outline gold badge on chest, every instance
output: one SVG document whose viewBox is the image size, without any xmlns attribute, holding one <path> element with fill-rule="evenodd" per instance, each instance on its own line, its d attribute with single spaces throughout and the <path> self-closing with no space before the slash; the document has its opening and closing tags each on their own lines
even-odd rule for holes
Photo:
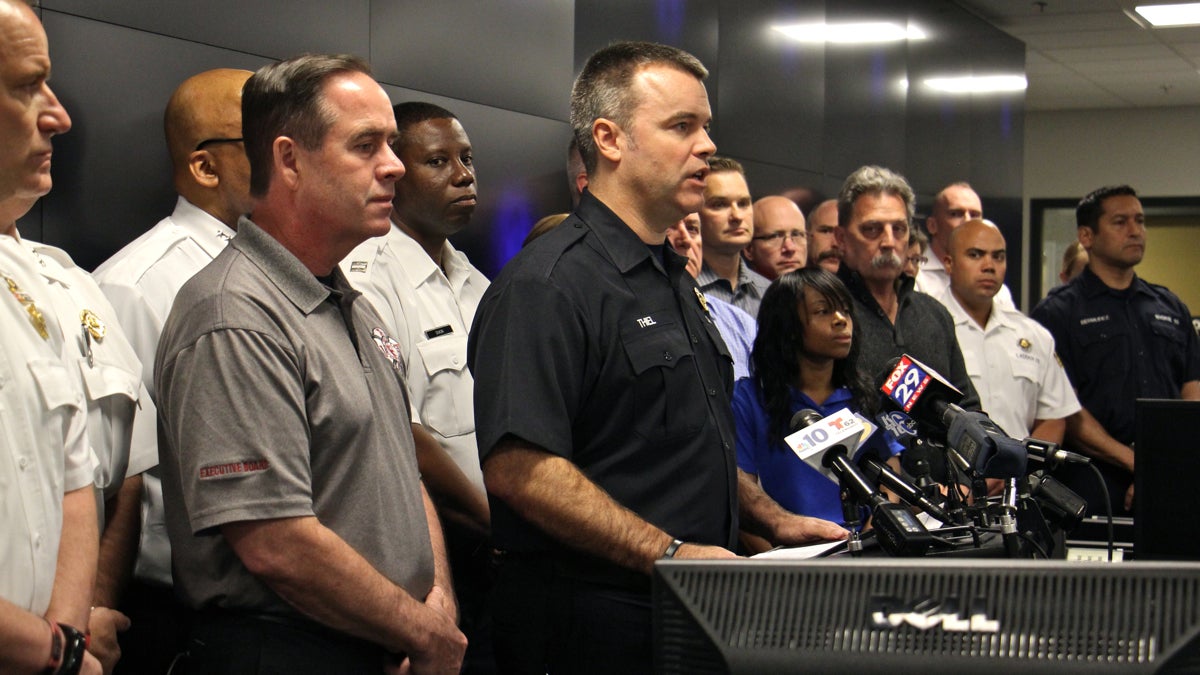
<svg viewBox="0 0 1200 675">
<path fill-rule="evenodd" d="M 84 309 L 81 313 L 81 323 L 83 327 L 90 335 L 94 340 L 101 340 L 106 336 L 107 328 L 103 321 L 90 309 Z"/>
<path fill-rule="evenodd" d="M 24 307 L 28 315 L 30 322 L 40 337 L 44 340 L 49 339 L 45 318 L 34 302 L 31 296 L 24 292 L 12 277 L 5 275 L 3 276 L 9 290 L 17 301 Z"/>
<path fill-rule="evenodd" d="M 698 287 L 694 287 L 693 289 L 697 298 L 699 303 L 706 314 L 710 313 L 706 297 Z"/>
</svg>

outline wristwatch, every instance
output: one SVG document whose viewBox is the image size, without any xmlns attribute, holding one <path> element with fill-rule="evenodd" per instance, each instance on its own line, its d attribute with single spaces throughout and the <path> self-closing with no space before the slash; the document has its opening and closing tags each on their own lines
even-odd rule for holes
<svg viewBox="0 0 1200 675">
<path fill-rule="evenodd" d="M 669 559 L 673 558 L 678 550 L 684 543 L 684 542 L 678 539 L 674 539 L 664 552 L 662 556 L 663 559 Z"/>
<path fill-rule="evenodd" d="M 70 625 L 59 623 L 58 625 L 62 632 L 64 639 L 60 666 L 54 671 L 54 675 L 76 675 L 80 672 L 89 641 L 88 636 Z"/>
</svg>

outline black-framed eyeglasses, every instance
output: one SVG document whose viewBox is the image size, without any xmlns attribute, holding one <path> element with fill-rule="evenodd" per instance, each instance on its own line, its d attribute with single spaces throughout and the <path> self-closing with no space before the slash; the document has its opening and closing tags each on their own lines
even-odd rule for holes
<svg viewBox="0 0 1200 675">
<path fill-rule="evenodd" d="M 211 138 L 203 140 L 196 145 L 194 151 L 199 151 L 211 145 L 225 143 L 241 143 L 245 139 L 238 137 L 240 138 Z"/>
</svg>

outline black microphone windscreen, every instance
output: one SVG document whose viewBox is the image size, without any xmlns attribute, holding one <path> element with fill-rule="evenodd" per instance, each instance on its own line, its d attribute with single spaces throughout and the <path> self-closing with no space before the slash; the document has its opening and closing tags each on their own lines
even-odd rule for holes
<svg viewBox="0 0 1200 675">
<path fill-rule="evenodd" d="M 789 430 L 793 433 L 816 423 L 822 419 L 822 415 L 815 410 L 806 408 L 798 411 L 792 416 L 789 426 Z"/>
<path fill-rule="evenodd" d="M 889 378 L 900 362 L 902 357 L 897 356 L 891 359 L 885 364 L 884 368 L 880 371 L 875 379 L 875 388 L 877 391 L 882 389 Z"/>
</svg>

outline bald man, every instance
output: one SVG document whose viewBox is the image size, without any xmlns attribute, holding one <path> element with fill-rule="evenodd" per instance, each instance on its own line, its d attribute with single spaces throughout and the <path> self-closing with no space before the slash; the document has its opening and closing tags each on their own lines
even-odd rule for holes
<svg viewBox="0 0 1200 675">
<path fill-rule="evenodd" d="M 930 214 L 925 223 L 929 238 L 930 253 L 926 255 L 916 279 L 915 289 L 935 297 L 943 297 L 949 284 L 949 277 L 941 262 L 948 252 L 948 243 L 951 233 L 967 220 L 983 218 L 981 198 L 967 182 L 957 182 L 944 187 L 935 197 Z M 997 297 L 998 301 L 1014 309 L 1016 307 L 1007 285 L 1002 285 Z"/>
<path fill-rule="evenodd" d="M 811 267 L 819 266 L 836 275 L 841 264 L 841 250 L 837 240 L 836 233 L 838 226 L 838 204 L 835 198 L 820 203 L 808 214 L 806 226 L 807 238 L 807 264 Z"/>
<path fill-rule="evenodd" d="M 153 399 L 153 364 L 161 330 L 179 288 L 222 250 L 234 234 L 239 215 L 250 212 L 249 166 L 241 139 L 241 90 L 251 71 L 218 68 L 195 75 L 184 81 L 169 99 L 164 116 L 164 130 L 173 168 L 173 181 L 178 197 L 174 212 L 98 267 L 94 276 L 111 302 L 144 366 L 142 379 Z M 122 639 L 124 657 L 117 672 L 165 672 L 185 632 L 182 611 L 172 595 L 171 557 L 165 529 L 160 480 L 156 469 L 144 474 L 142 497 L 143 520 L 133 581 L 124 608 L 134 621 L 134 626 Z M 158 454 L 154 404 L 146 400 L 135 422 L 134 442 Z"/>
<path fill-rule="evenodd" d="M 807 235 L 804 217 L 796 203 L 786 197 L 775 195 L 761 198 L 753 204 L 754 226 L 752 239 L 742 253 L 752 269 L 770 280 L 774 280 L 783 274 L 804 267 L 807 262 Z"/>
<path fill-rule="evenodd" d="M 940 298 L 954 319 L 956 335 L 972 382 L 979 394 L 982 406 L 1003 430 L 1015 438 L 1033 437 L 1057 443 L 1062 442 L 1068 416 L 1077 413 L 1081 407 L 1062 366 L 1055 356 L 1054 340 L 1046 329 L 1010 306 L 996 301 L 1006 270 L 1006 243 L 1000 230 L 989 221 L 972 218 L 946 236 L 948 250 L 942 261 L 950 280 L 949 288 Z"/>
</svg>

